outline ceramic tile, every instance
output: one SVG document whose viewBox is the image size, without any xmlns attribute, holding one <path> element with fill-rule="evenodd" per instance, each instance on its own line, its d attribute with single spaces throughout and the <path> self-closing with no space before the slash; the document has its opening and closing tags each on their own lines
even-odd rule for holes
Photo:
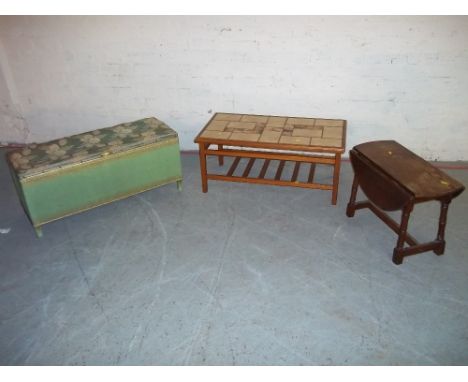
<svg viewBox="0 0 468 382">
<path fill-rule="evenodd" d="M 287 118 L 288 117 L 278 117 L 270 116 L 267 123 L 270 126 L 281 127 L 285 125 Z"/>
<path fill-rule="evenodd" d="M 268 116 L 264 116 L 248 115 L 243 115 L 241 119 L 242 122 L 249 122 L 262 123 L 266 123 L 268 120 Z"/>
<path fill-rule="evenodd" d="M 240 121 L 242 117 L 242 115 L 237 114 L 221 113 L 217 113 L 213 120 L 216 121 Z"/>
<path fill-rule="evenodd" d="M 236 131 L 241 130 L 251 130 L 255 129 L 256 124 L 253 122 L 229 122 L 227 126 L 227 127 L 235 129 Z"/>
<path fill-rule="evenodd" d="M 202 137 L 206 138 L 223 139 L 227 139 L 230 137 L 231 133 L 232 132 L 216 131 L 205 130 L 202 135 Z"/>
<path fill-rule="evenodd" d="M 311 118 L 288 118 L 287 120 L 287 124 L 295 125 L 299 125 L 314 126 L 315 124 L 315 119 Z"/>
<path fill-rule="evenodd" d="M 212 121 L 206 130 L 208 130 L 213 131 L 211 130 L 220 131 L 224 131 L 225 128 L 229 122 L 227 121 Z"/>
<path fill-rule="evenodd" d="M 255 142 L 259 140 L 260 136 L 260 134 L 249 133 L 235 132 L 231 135 L 230 139 L 232 140 L 245 141 L 250 141 Z"/>
<path fill-rule="evenodd" d="M 323 130 L 323 138 L 341 139 L 341 138 L 343 135 L 343 128 L 341 127 L 324 127 Z"/>
<path fill-rule="evenodd" d="M 306 137 L 292 136 L 285 136 L 283 135 L 280 139 L 280 143 L 287 144 L 299 145 L 308 146 L 310 143 L 310 138 Z"/>
<path fill-rule="evenodd" d="M 340 147 L 342 143 L 341 139 L 321 138 L 311 138 L 311 140 L 310 144 L 313 146 L 334 147 Z"/>
<path fill-rule="evenodd" d="M 281 132 L 271 131 L 264 131 L 262 135 L 260 137 L 259 142 L 272 143 L 277 143 L 279 140 L 281 136 Z"/>
<path fill-rule="evenodd" d="M 271 125 L 267 124 L 264 129 L 263 131 L 265 132 L 268 131 L 273 131 L 281 133 L 284 131 L 284 126 L 279 127 L 274 125 Z"/>
<path fill-rule="evenodd" d="M 317 119 L 315 125 L 318 126 L 340 127 L 343 127 L 344 125 L 344 121 L 342 120 L 324 119 Z"/>
<path fill-rule="evenodd" d="M 300 128 L 295 128 L 293 131 L 292 136 L 307 137 L 321 137 L 322 135 L 322 129 L 310 129 L 304 128 L 306 129 Z"/>
</svg>

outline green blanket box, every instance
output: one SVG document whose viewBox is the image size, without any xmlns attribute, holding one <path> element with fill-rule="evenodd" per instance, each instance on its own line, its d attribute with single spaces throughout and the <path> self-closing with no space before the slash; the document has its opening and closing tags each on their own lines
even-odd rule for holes
<svg viewBox="0 0 468 382">
<path fill-rule="evenodd" d="M 38 236 L 42 236 L 42 226 L 52 221 L 170 183 L 177 183 L 177 188 L 181 190 L 182 177 L 178 134 L 163 122 L 155 118 L 147 118 L 39 144 L 31 144 L 7 153 L 7 161 L 21 202 Z"/>
</svg>

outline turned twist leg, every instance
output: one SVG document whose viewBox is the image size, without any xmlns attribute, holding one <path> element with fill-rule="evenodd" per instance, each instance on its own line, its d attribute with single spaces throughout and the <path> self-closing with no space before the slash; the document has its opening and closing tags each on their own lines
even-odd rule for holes
<svg viewBox="0 0 468 382">
<path fill-rule="evenodd" d="M 441 200 L 441 205 L 439 221 L 438 231 L 436 240 L 440 242 L 440 244 L 439 248 L 435 249 L 434 252 L 437 255 L 441 255 L 444 253 L 445 247 L 445 230 L 447 218 L 448 208 L 451 201 L 452 200 L 443 200 L 442 202 Z"/>
<path fill-rule="evenodd" d="M 409 202 L 409 204 L 405 206 L 402 212 L 401 224 L 400 225 L 398 238 L 396 247 L 394 248 L 392 261 L 396 264 L 401 264 L 403 260 L 403 256 L 401 252 L 402 249 L 406 240 L 407 228 L 409 220 L 410 214 L 413 208 L 413 204 Z"/>
<path fill-rule="evenodd" d="M 350 199 L 348 205 L 347 204 L 346 215 L 349 217 L 353 217 L 355 213 L 355 202 L 357 194 L 358 186 L 358 181 L 356 176 L 354 176 L 352 187 L 352 189 Z"/>
</svg>

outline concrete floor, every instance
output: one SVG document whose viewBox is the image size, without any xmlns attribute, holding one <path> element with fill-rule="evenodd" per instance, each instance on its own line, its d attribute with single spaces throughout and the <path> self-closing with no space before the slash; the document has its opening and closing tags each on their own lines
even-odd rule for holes
<svg viewBox="0 0 468 382">
<path fill-rule="evenodd" d="M 367 210 L 358 211 L 352 220 L 344 215 L 353 173 L 348 162 L 343 164 L 338 207 L 330 206 L 330 192 L 290 188 L 216 182 L 210 182 L 208 195 L 201 192 L 198 162 L 196 155 L 183 155 L 184 191 L 178 192 L 175 185 L 166 186 L 46 225 L 43 239 L 37 239 L 18 201 L 3 158 L 4 152 L 0 152 L 0 206 L 1 210 L 0 263 L 0 364 L 5 365 L 397 365 L 468 365 L 468 191 L 454 200 L 449 211 L 446 254 L 441 257 L 428 253 L 406 258 L 400 267 L 390 261 L 397 236 Z M 417 206 L 410 222 L 410 233 L 422 240 L 435 238 L 438 210 L 436 202 Z M 450 174 L 468 186 L 468 170 L 446 170 Z M 332 173 L 326 169 L 317 172 L 317 180 L 329 181 Z M 208 165 L 216 167 L 213 159 Z"/>
</svg>

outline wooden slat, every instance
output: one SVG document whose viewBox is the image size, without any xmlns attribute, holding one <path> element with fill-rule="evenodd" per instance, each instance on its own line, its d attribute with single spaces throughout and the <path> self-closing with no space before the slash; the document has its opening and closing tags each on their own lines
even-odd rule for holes
<svg viewBox="0 0 468 382">
<path fill-rule="evenodd" d="M 254 163 L 256 159 L 254 158 L 250 158 L 250 159 L 242 175 L 244 177 L 248 177 L 249 174 Z"/>
<path fill-rule="evenodd" d="M 268 168 L 270 161 L 270 159 L 267 159 L 265 160 L 259 175 L 258 177 L 259 179 L 263 179 L 264 178 Z"/>
<path fill-rule="evenodd" d="M 281 160 L 280 162 L 275 176 L 275 180 L 278 181 L 280 180 L 284 166 L 286 161 L 285 160 Z"/>
<path fill-rule="evenodd" d="M 234 150 L 225 149 L 223 150 L 216 150 L 208 149 L 206 151 L 206 155 L 226 156 L 235 157 L 260 158 L 265 159 L 278 160 L 295 161 L 324 164 L 335 165 L 335 158 L 333 157 L 320 156 L 308 155 L 302 155 L 279 153 L 260 151 Z"/>
<path fill-rule="evenodd" d="M 274 185 L 281 186 L 285 186 L 305 188 L 313 189 L 330 190 L 334 189 L 332 185 L 324 184 L 312 183 L 314 184 L 298 182 L 293 183 L 289 181 L 276 180 L 270 179 L 248 178 L 239 177 L 235 176 L 226 176 L 222 175 L 208 174 L 208 179 L 212 180 L 229 181 L 233 182 L 252 183 Z"/>
<path fill-rule="evenodd" d="M 220 166 L 224 165 L 224 157 L 220 155 L 219 157 L 218 155 L 218 163 Z M 223 145 L 218 145 L 218 150 L 223 150 Z"/>
<path fill-rule="evenodd" d="M 313 183 L 313 179 L 315 174 L 316 165 L 315 163 L 311 163 L 308 177 L 308 183 Z"/>
<path fill-rule="evenodd" d="M 232 176 L 236 169 L 241 159 L 241 157 L 236 157 L 233 162 L 226 175 L 227 176 Z"/>
<path fill-rule="evenodd" d="M 299 173 L 301 162 L 296 162 L 295 165 L 293 173 L 291 178 L 291 182 L 296 182 Z"/>
</svg>

